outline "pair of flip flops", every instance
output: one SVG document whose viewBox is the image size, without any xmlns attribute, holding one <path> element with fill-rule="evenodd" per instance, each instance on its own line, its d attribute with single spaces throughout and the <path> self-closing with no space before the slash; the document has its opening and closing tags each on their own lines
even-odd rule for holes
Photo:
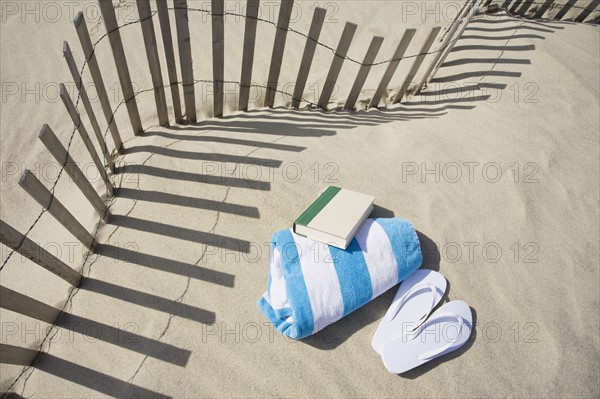
<svg viewBox="0 0 600 399">
<path fill-rule="evenodd" d="M 433 311 L 442 299 L 446 291 L 447 285 L 446 279 L 438 272 L 420 269 L 416 271 L 408 278 L 402 282 L 392 304 L 375 333 L 372 340 L 372 347 L 380 355 L 387 370 L 396 374 L 401 374 L 434 359 L 457 349 L 466 343 L 472 331 L 472 313 L 470 308 L 464 301 L 456 300 L 447 303 Z"/>
</svg>

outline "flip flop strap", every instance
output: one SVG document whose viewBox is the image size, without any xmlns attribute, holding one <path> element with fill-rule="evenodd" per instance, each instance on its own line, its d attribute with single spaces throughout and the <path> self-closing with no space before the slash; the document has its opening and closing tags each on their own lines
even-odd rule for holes
<svg viewBox="0 0 600 399">
<path fill-rule="evenodd" d="M 459 314 L 451 312 L 446 312 L 438 315 L 428 320 L 420 326 L 417 333 L 411 338 L 414 339 L 424 330 L 425 326 L 430 324 L 443 318 L 447 318 L 449 317 L 457 319 L 459 324 L 458 331 L 456 337 L 452 341 L 440 348 L 420 355 L 417 358 L 420 360 L 428 360 L 433 358 L 441 354 L 454 345 L 460 339 L 464 322 L 463 318 Z"/>
<path fill-rule="evenodd" d="M 435 285 L 429 282 L 424 283 L 419 283 L 410 288 L 392 307 L 390 312 L 387 317 L 387 321 L 390 322 L 394 319 L 400 310 L 404 305 L 407 301 L 407 299 L 417 292 L 427 288 L 431 291 L 432 295 L 432 301 L 429 308 L 425 314 L 417 321 L 420 322 L 427 318 L 432 310 L 435 306 L 437 297 L 437 289 Z"/>
</svg>

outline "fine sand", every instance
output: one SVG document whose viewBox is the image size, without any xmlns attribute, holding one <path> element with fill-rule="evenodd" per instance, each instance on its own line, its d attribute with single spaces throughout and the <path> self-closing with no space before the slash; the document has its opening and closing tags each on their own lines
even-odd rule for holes
<svg viewBox="0 0 600 399">
<path fill-rule="evenodd" d="M 213 109 L 207 87 L 195 86 L 200 124 L 158 128 L 152 92 L 137 97 L 145 132 L 134 139 L 124 105 L 115 116 L 127 148 L 113 177 L 120 190 L 111 203 L 111 220 L 97 229 L 97 252 L 83 261 L 82 246 L 46 213 L 28 236 L 87 276 L 68 302 L 69 285 L 15 253 L 1 273 L 2 285 L 65 310 L 32 370 L 2 364 L 0 387 L 25 397 L 406 397 L 596 397 L 600 396 L 599 241 L 599 58 L 600 38 L 598 25 L 553 21 L 526 21 L 501 14 L 474 19 L 427 91 L 398 106 L 358 113 L 295 111 L 282 107 L 289 101 L 278 94 L 275 109 L 236 114 L 235 86 L 226 87 L 226 118 L 205 120 Z M 273 231 L 285 228 L 330 183 L 376 196 L 375 216 L 407 218 L 419 230 L 426 268 L 440 271 L 450 283 L 446 300 L 462 299 L 472 307 L 476 328 L 465 348 L 401 376 L 389 374 L 369 343 L 395 292 L 395 288 L 314 336 L 300 342 L 285 339 L 268 324 L 255 305 L 265 288 L 268 269 L 268 242 Z M 84 60 L 71 22 L 74 10 L 62 3 L 59 16 L 39 8 L 39 20 L 21 10 L 3 14 L 0 26 L 2 96 L 1 127 L 2 184 L 0 218 L 25 233 L 41 209 L 17 184 L 21 172 L 28 167 L 50 188 L 59 169 L 36 136 L 43 123 L 48 123 L 66 146 L 73 127 L 55 90 L 64 81 L 75 99 L 75 88 L 62 57 L 62 40 L 68 40 L 79 65 Z M 335 48 L 345 20 L 359 25 L 349 56 L 361 61 L 373 35 L 386 38 L 376 60 L 389 59 L 405 28 L 418 28 L 407 54 L 416 54 L 432 26 L 445 26 L 455 10 L 441 8 L 438 13 L 408 13 L 407 1 L 351 1 L 330 3 L 331 22 L 325 23 L 320 40 Z M 37 348 L 51 326 L 2 309 L 2 343 Z M 212 79 L 210 20 L 198 13 L 190 13 L 195 79 Z M 121 29 L 134 83 L 141 89 L 152 87 L 138 24 Z M 99 218 L 65 175 L 56 186 L 56 196 L 92 233 Z M 231 17 L 226 23 L 226 80 L 238 80 L 244 22 Z M 275 28 L 259 22 L 253 82 L 266 82 Z M 96 50 L 114 108 L 121 101 L 108 40 L 102 40 Z M 289 33 L 280 82 L 294 82 L 305 39 Z M 304 97 L 310 101 L 327 74 L 332 52 L 319 46 Z M 70 151 L 90 176 L 99 193 L 104 188 L 77 133 Z M 93 42 L 106 32 L 93 0 L 74 7 L 86 10 Z M 346 97 L 359 67 L 346 61 L 332 105 Z M 308 32 L 314 2 L 299 2 L 299 15 L 290 25 L 299 32 Z M 360 100 L 363 105 L 375 89 L 386 65 L 373 67 Z M 135 1 L 119 2 L 121 24 L 136 19 Z M 389 88 L 398 88 L 412 62 L 402 61 Z M 93 105 L 103 130 L 107 124 L 96 100 Z M 277 20 L 265 3 L 263 18 Z M 210 2 L 190 1 L 191 7 L 206 7 Z M 226 2 L 231 12 L 244 3 Z M 2 245 L 2 262 L 10 252 Z"/>
</svg>

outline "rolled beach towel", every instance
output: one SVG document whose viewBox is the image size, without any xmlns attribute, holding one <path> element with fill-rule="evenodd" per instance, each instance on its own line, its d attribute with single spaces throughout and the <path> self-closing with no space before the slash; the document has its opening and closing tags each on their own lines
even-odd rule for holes
<svg viewBox="0 0 600 399">
<path fill-rule="evenodd" d="M 267 290 L 258 301 L 258 307 L 282 334 L 295 339 L 301 339 L 313 334 L 357 309 L 405 279 L 420 267 L 423 258 L 417 234 L 411 223 L 401 218 L 366 219 L 346 250 L 323 244 L 295 234 L 290 229 L 275 232 L 271 241 L 270 270 L 267 283 Z"/>
</svg>

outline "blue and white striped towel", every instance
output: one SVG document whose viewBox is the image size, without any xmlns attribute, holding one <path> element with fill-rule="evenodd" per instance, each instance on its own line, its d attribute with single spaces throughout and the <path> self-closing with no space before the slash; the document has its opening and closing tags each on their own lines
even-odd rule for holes
<svg viewBox="0 0 600 399">
<path fill-rule="evenodd" d="M 291 229 L 278 231 L 272 236 L 270 267 L 266 291 L 258 302 L 258 307 L 282 334 L 295 339 L 301 339 L 313 334 L 350 313 L 405 279 L 421 266 L 422 253 L 416 232 L 411 223 L 401 218 L 384 219 L 366 219 L 346 250 L 323 244 L 294 234 Z"/>
</svg>

